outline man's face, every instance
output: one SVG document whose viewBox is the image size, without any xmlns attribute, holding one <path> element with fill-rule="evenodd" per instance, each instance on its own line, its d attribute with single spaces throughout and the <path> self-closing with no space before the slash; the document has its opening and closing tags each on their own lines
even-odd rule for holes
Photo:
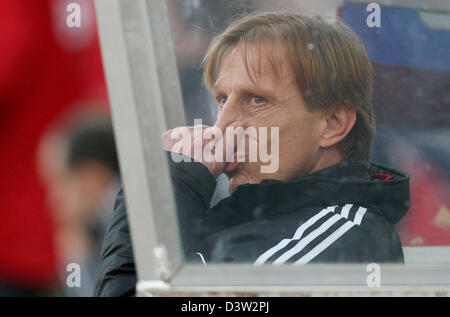
<svg viewBox="0 0 450 317">
<path fill-rule="evenodd" d="M 274 179 L 286 181 L 311 173 L 314 169 L 317 163 L 319 155 L 319 140 L 325 124 L 324 115 L 320 111 L 308 112 L 300 90 L 297 85 L 294 74 L 283 49 L 275 48 L 267 45 L 261 47 L 260 53 L 254 47 L 249 50 L 249 61 L 248 65 L 251 76 L 247 71 L 245 61 L 242 54 L 243 50 L 238 46 L 230 51 L 223 60 L 213 92 L 219 106 L 218 116 L 216 126 L 224 130 L 230 126 L 238 126 L 246 129 L 250 127 L 268 127 L 267 148 L 271 150 L 271 142 L 277 142 L 270 139 L 270 127 L 279 127 L 279 169 L 273 173 L 261 173 L 260 167 L 269 165 L 260 161 L 259 153 L 257 162 L 244 162 L 224 170 L 230 181 L 230 192 L 234 191 L 239 185 L 247 183 L 259 183 L 265 179 Z M 278 77 L 274 70 L 272 61 L 277 61 Z M 250 146 L 246 146 L 247 155 Z M 275 57 L 270 60 L 268 56 Z"/>
</svg>

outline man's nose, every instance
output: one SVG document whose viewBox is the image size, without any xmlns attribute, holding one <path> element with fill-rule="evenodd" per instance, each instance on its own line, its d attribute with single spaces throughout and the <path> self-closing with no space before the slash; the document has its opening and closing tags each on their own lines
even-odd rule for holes
<svg viewBox="0 0 450 317">
<path fill-rule="evenodd" d="M 238 100 L 229 99 L 223 106 L 219 112 L 217 120 L 215 126 L 222 130 L 224 133 L 227 127 L 234 127 L 242 125 L 243 116 L 240 105 Z"/>
</svg>

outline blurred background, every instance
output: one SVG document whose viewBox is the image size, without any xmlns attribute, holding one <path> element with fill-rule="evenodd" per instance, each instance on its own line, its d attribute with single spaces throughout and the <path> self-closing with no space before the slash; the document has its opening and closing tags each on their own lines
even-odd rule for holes
<svg viewBox="0 0 450 317">
<path fill-rule="evenodd" d="M 66 263 L 78 262 L 86 274 L 92 271 L 104 230 L 102 226 L 112 208 L 111 203 L 119 174 L 97 34 L 94 8 L 92 1 L 78 1 L 82 11 L 82 28 L 68 28 L 66 22 L 68 1 L 54 0 L 0 0 L 0 144 L 0 266 L 0 296 L 75 295 L 90 295 L 91 278 L 83 275 L 82 288 L 65 288 Z"/>
<path fill-rule="evenodd" d="M 0 247 L 0 296 L 91 296 L 97 260 L 106 223 L 113 208 L 114 198 L 120 183 L 120 176 L 96 26 L 94 6 L 92 0 L 0 0 L 0 152 Z M 192 125 L 194 118 L 202 118 L 205 124 L 213 124 L 217 113 L 215 102 L 203 85 L 201 62 L 209 42 L 235 18 L 256 10 L 288 10 L 306 15 L 337 16 L 346 21 L 365 43 L 375 70 L 374 104 L 378 129 L 373 151 L 373 160 L 407 172 L 411 175 L 411 208 L 407 216 L 397 225 L 404 246 L 450 246 L 450 140 L 450 11 L 445 11 L 444 1 L 377 1 L 381 6 L 381 27 L 368 28 L 366 21 L 368 1 L 254 0 L 167 0 L 172 36 L 175 48 L 187 122 Z M 66 282 L 68 263 L 78 263 L 83 273 L 81 287 L 69 288 Z M 69 28 L 66 23 L 68 3 L 81 5 L 81 27 Z M 212 204 L 226 196 L 226 179 L 221 177 Z"/>
</svg>

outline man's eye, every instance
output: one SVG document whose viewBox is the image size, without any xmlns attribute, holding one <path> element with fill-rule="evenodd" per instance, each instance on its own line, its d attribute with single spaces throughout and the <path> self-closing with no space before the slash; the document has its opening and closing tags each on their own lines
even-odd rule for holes
<svg viewBox="0 0 450 317">
<path fill-rule="evenodd" d="M 216 98 L 219 105 L 222 105 L 226 103 L 227 99 L 228 98 L 224 96 L 220 96 Z"/>
<path fill-rule="evenodd" d="M 267 101 L 264 98 L 260 97 L 252 97 L 252 99 L 251 99 L 254 104 L 259 105 L 263 104 Z"/>
</svg>

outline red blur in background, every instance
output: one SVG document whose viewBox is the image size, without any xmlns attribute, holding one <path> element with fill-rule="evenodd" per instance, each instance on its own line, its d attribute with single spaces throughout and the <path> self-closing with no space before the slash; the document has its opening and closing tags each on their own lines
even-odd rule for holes
<svg viewBox="0 0 450 317">
<path fill-rule="evenodd" d="M 34 289 L 46 289 L 57 283 L 57 265 L 58 261 L 54 239 L 55 227 L 45 202 L 45 193 L 37 172 L 36 159 L 36 152 L 41 137 L 55 120 L 64 113 L 89 101 L 99 104 L 107 104 L 107 97 L 96 28 L 94 8 L 92 2 L 87 0 L 77 1 L 81 7 L 81 28 L 69 28 L 66 24 L 67 13 L 66 6 L 71 1 L 59 0 L 0 0 L 0 7 L 0 168 L 0 282 L 8 283 Z"/>
</svg>

